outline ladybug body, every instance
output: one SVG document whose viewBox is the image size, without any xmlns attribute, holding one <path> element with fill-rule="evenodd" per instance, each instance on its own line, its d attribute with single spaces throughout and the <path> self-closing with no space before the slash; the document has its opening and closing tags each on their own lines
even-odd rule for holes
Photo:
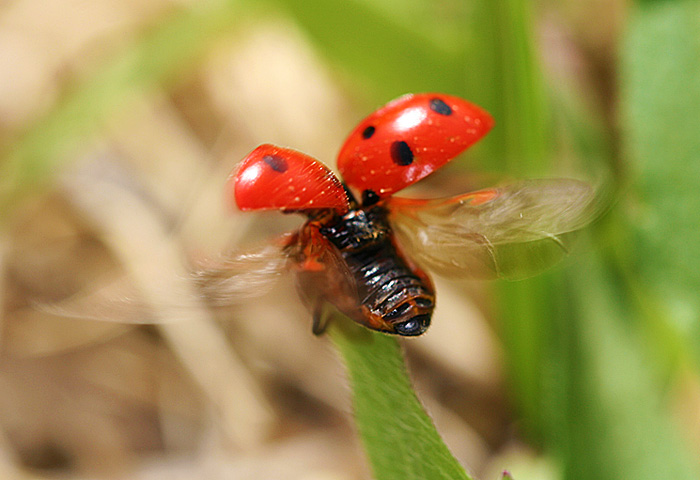
<svg viewBox="0 0 700 480">
<path fill-rule="evenodd" d="M 321 215 L 321 219 L 311 219 L 302 227 L 298 236 L 290 245 L 290 257 L 294 262 L 300 294 L 312 311 L 314 318 L 314 332 L 320 333 L 325 326 L 327 313 L 323 305 L 331 304 L 355 321 L 374 330 L 408 336 L 414 336 L 423 333 L 429 326 L 435 302 L 434 288 L 430 279 L 424 272 L 404 256 L 398 247 L 388 219 L 388 210 L 380 204 L 362 208 L 351 198 L 351 209 L 343 215 L 329 214 Z M 332 258 L 322 258 L 322 268 L 318 268 L 313 243 L 326 245 L 321 251 Z"/>
<path fill-rule="evenodd" d="M 405 336 L 421 335 L 429 326 L 436 302 L 433 283 L 421 267 L 452 277 L 487 276 L 513 278 L 534 274 L 567 251 L 562 236 L 587 224 L 599 211 L 593 190 L 587 183 L 566 179 L 526 181 L 442 199 L 428 200 L 400 198 L 393 194 L 432 173 L 484 136 L 494 124 L 490 116 L 479 107 L 456 97 L 433 93 L 402 96 L 363 119 L 348 137 L 337 158 L 344 184 L 324 165 L 304 153 L 267 144 L 258 147 L 242 160 L 229 179 L 230 193 L 240 210 L 274 209 L 306 215 L 307 220 L 299 230 L 284 238 L 281 254 L 269 263 L 295 272 L 300 296 L 313 314 L 314 333 L 322 332 L 330 315 L 329 305 L 370 329 Z M 259 275 L 227 274 L 230 287 L 248 283 L 257 288 L 263 276 L 278 269 L 261 266 Z M 261 257 L 240 255 L 229 263 L 234 266 L 245 263 L 263 264 Z M 217 270 L 211 277 L 222 277 Z"/>
</svg>

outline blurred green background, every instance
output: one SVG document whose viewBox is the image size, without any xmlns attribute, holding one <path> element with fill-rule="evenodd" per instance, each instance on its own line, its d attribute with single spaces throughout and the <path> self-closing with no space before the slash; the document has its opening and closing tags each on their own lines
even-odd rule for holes
<svg viewBox="0 0 700 480">
<path fill-rule="evenodd" d="M 168 282 L 140 276 L 143 261 L 174 252 L 165 262 L 223 249 L 244 239 L 270 237 L 269 216 L 259 222 L 240 215 L 226 216 L 221 201 L 224 179 L 236 160 L 261 142 L 281 143 L 311 154 L 330 164 L 347 131 L 374 108 L 406 92 L 436 91 L 462 96 L 486 108 L 496 119 L 494 131 L 449 171 L 464 173 L 469 186 L 485 187 L 483 178 L 503 179 L 574 175 L 605 186 L 611 208 L 583 233 L 573 254 L 560 267 L 530 280 L 453 287 L 434 319 L 445 331 L 405 345 L 420 397 L 458 460 L 477 478 L 492 478 L 506 468 L 518 479 L 700 478 L 700 385 L 698 378 L 700 335 L 700 15 L 700 2 L 687 0 L 562 2 L 513 0 L 191 1 L 160 0 L 150 3 L 17 0 L 0 5 L 0 208 L 2 213 L 3 315 L 0 421 L 1 472 L 9 476 L 82 475 L 134 469 L 133 478 L 167 477 L 185 452 L 200 452 L 190 474 L 202 476 L 202 442 L 182 438 L 214 429 L 226 431 L 206 459 L 217 458 L 215 473 L 201 478 L 363 478 L 370 476 L 347 418 L 349 409 L 338 364 L 324 340 L 310 337 L 304 311 L 283 296 L 275 309 L 236 312 L 235 327 L 216 327 L 195 346 L 187 332 L 141 328 L 135 332 L 110 323 L 47 318 L 31 312 L 34 299 L 53 302 L 71 297 L 111 270 L 169 290 Z M 138 363 L 142 390 L 133 396 L 133 367 L 123 357 L 174 355 L 184 368 Z M 205 378 L 219 363 L 197 366 L 212 341 L 220 342 L 225 373 L 240 372 L 229 396 L 231 377 Z M 96 197 L 89 189 L 105 179 L 127 191 Z M 465 342 L 447 346 L 452 332 L 489 345 L 485 353 Z M 83 391 L 98 388 L 102 393 L 88 404 L 97 414 L 84 417 Z M 104 313 L 108 320 L 127 314 L 126 323 L 142 323 L 133 310 Z M 35 409 L 48 409 L 56 398 L 63 398 L 55 415 L 37 416 Z M 168 388 L 193 399 L 172 406 Z M 142 465 L 156 453 L 162 462 L 147 474 Z M 367 450 L 381 449 L 384 439 L 364 439 Z M 86 364 L 80 355 L 90 355 L 91 374 L 74 370 Z M 457 323 L 477 322 L 481 337 Z M 407 448 L 421 456 L 420 435 Z M 211 427 L 222 415 L 233 427 Z M 241 418 L 256 420 L 241 434 Z M 119 361 L 97 348 L 117 350 Z M 114 370 L 106 381 L 102 361 Z M 105 206 L 110 199 L 125 210 Z M 147 217 L 131 217 L 140 207 Z"/>
</svg>

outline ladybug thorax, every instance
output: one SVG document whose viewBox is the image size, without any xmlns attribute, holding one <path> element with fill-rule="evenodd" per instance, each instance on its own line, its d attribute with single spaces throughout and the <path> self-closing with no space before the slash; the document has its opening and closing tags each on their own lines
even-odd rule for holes
<svg viewBox="0 0 700 480">
<path fill-rule="evenodd" d="M 374 206 L 369 208 L 360 208 L 351 210 L 342 216 L 335 216 L 320 228 L 320 232 L 334 245 L 341 251 L 350 250 L 357 250 L 367 248 L 373 245 L 379 245 L 389 241 L 391 230 L 388 222 L 386 209 L 380 206 Z"/>
</svg>

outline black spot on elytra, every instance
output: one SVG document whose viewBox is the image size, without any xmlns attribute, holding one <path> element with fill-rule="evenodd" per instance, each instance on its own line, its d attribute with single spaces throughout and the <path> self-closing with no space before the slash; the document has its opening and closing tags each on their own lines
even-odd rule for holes
<svg viewBox="0 0 700 480">
<path fill-rule="evenodd" d="M 378 195 L 372 190 L 371 189 L 367 189 L 362 192 L 362 203 L 364 207 L 369 206 L 376 204 L 379 200 L 380 199 Z"/>
<path fill-rule="evenodd" d="M 267 155 L 263 157 L 263 161 L 271 167 L 275 172 L 282 173 L 288 170 L 288 166 L 287 162 L 284 158 L 274 155 Z"/>
<path fill-rule="evenodd" d="M 395 163 L 400 166 L 406 166 L 411 164 L 414 160 L 414 156 L 412 151 L 408 144 L 404 141 L 396 141 L 391 144 L 390 151 L 391 157 L 394 162 Z"/>
<path fill-rule="evenodd" d="M 441 115 L 449 116 L 453 113 L 452 108 L 442 100 L 438 98 L 434 98 L 430 100 L 429 105 L 431 110 Z"/>
<path fill-rule="evenodd" d="M 363 130 L 361 136 L 362 134 L 363 139 L 367 139 L 371 138 L 374 134 L 376 129 L 374 126 L 368 126 Z"/>
</svg>

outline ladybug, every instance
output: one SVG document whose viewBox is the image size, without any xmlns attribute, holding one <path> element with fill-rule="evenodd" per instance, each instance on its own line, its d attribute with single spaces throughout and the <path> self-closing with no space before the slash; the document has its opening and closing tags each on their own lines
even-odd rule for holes
<svg viewBox="0 0 700 480">
<path fill-rule="evenodd" d="M 566 249 L 562 236 L 585 225 L 593 218 L 594 194 L 590 184 L 570 179 L 531 180 L 442 199 L 413 199 L 396 196 L 397 192 L 431 174 L 485 136 L 495 123 L 487 112 L 468 101 L 444 94 L 429 93 L 402 95 L 368 116 L 352 131 L 338 153 L 337 164 L 342 182 L 324 164 L 301 152 L 268 144 L 261 145 L 248 154 L 232 172 L 228 182 L 231 200 L 241 211 L 274 210 L 306 216 L 306 222 L 296 231 L 285 236 L 278 249 L 265 249 L 266 255 L 278 250 L 274 268 L 260 267 L 268 272 L 288 269 L 294 272 L 300 296 L 313 315 L 313 333 L 322 333 L 334 309 L 372 330 L 404 336 L 419 336 L 429 327 L 435 306 L 435 287 L 423 267 L 439 274 L 455 277 L 488 276 L 512 278 L 529 274 Z M 252 256 L 253 260 L 263 265 L 262 258 Z"/>
</svg>

